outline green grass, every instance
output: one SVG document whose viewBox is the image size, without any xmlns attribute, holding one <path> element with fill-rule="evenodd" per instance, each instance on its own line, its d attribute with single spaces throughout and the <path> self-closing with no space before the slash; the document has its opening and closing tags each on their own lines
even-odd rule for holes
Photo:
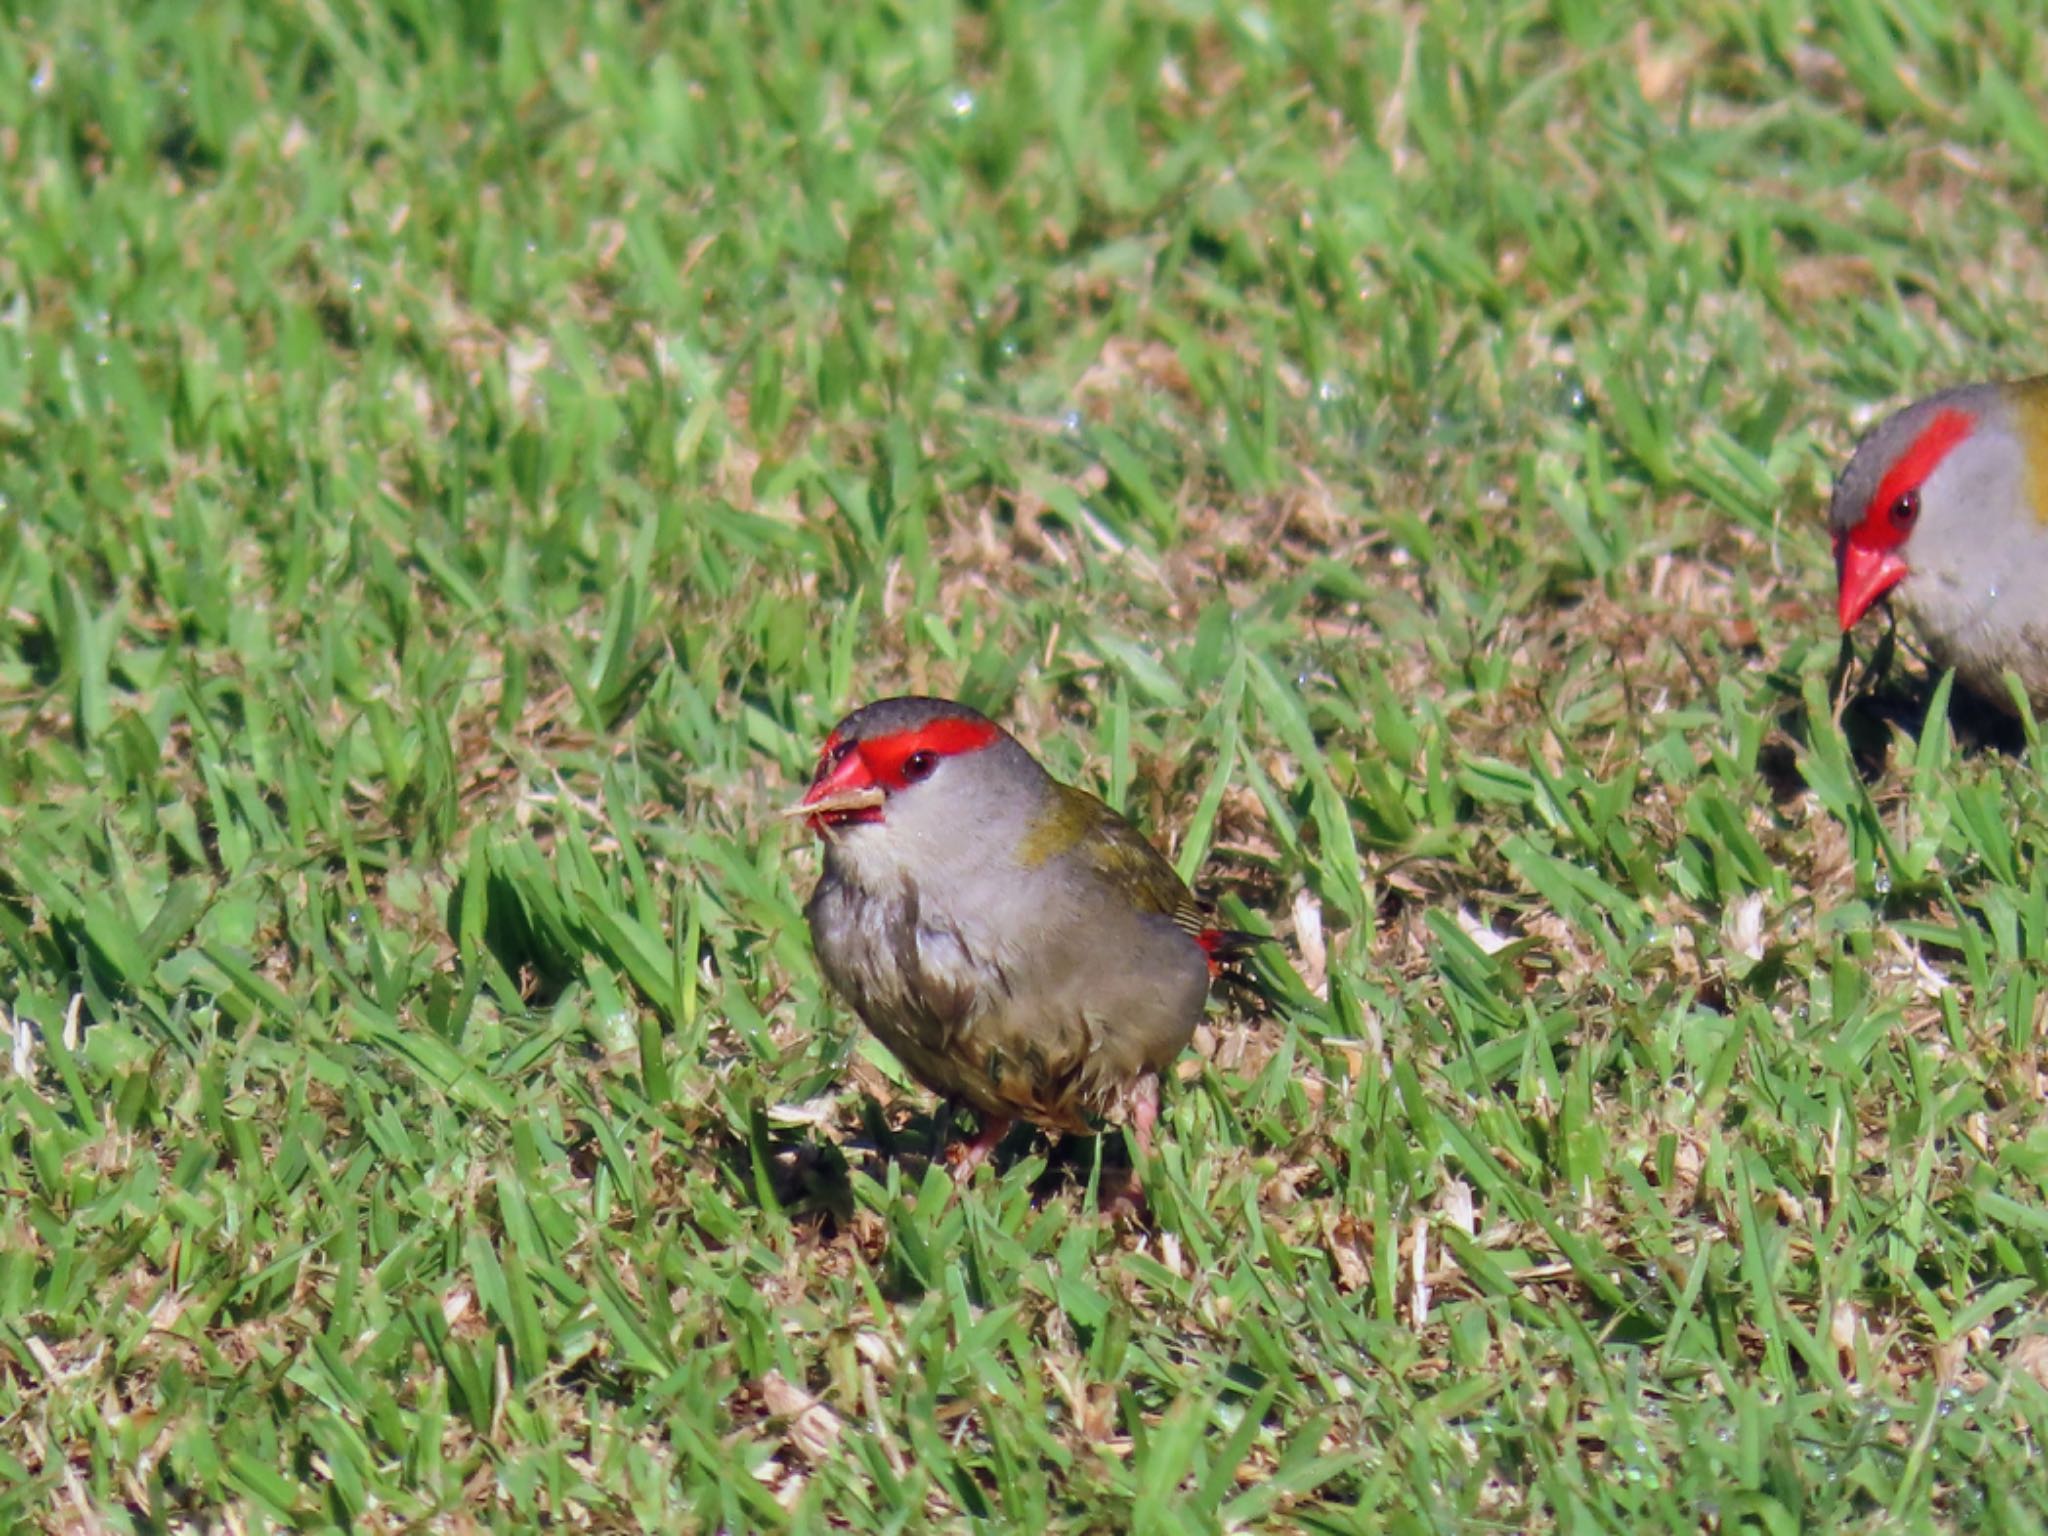
<svg viewBox="0 0 2048 1536">
<path fill-rule="evenodd" d="M 65 2 L 16 9 L 0 57 L 0 997 L 29 1071 L 0 1070 L 0 1523 L 68 1531 L 278 1527 L 916 1530 L 2048 1530 L 2048 1132 L 2041 1119 L 2048 745 L 1973 722 L 1906 648 L 1871 692 L 1840 697 L 1821 501 L 1858 422 L 1939 383 L 2043 369 L 2048 54 L 2019 0 L 1501 5 L 550 4 Z M 1146 1231 L 1095 1214 L 1095 1148 L 1028 1143 L 960 1194 L 924 1161 L 927 1103 L 823 990 L 799 915 L 816 854 L 772 817 L 845 707 L 906 688 L 964 696 L 1137 818 L 1239 923 L 1277 933 L 1275 1017 L 1216 1010 L 1169 1103 Z"/>
</svg>

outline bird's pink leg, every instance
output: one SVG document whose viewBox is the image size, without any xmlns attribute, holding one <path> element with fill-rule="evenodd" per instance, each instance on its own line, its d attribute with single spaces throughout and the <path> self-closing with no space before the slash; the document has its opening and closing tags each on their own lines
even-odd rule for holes
<svg viewBox="0 0 2048 1536">
<path fill-rule="evenodd" d="M 1157 1077 L 1147 1075 L 1132 1086 L 1127 1100 L 1133 1132 L 1138 1145 L 1141 1165 L 1150 1162 L 1152 1155 L 1152 1137 L 1160 1109 L 1159 1083 Z M 1149 1219 L 1140 1169 L 1134 1166 L 1114 1189 L 1106 1193 L 1101 1208 L 1104 1215 L 1112 1219 L 1144 1222 Z"/>
<path fill-rule="evenodd" d="M 957 1144 L 948 1151 L 947 1159 L 955 1176 L 963 1179 L 971 1175 L 988 1157 L 1008 1132 L 1014 1122 L 1008 1117 L 996 1117 L 980 1113 L 980 1129 L 971 1141 Z"/>
<path fill-rule="evenodd" d="M 1135 1084 L 1132 1091 L 1132 1111 L 1133 1127 L 1140 1151 L 1146 1161 L 1152 1157 L 1152 1134 L 1160 1111 L 1160 1091 L 1158 1078 L 1147 1074 Z"/>
</svg>

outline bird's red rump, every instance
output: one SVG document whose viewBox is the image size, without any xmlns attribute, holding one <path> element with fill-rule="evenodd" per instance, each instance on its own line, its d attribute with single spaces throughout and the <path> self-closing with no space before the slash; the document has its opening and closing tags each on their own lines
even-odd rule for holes
<svg viewBox="0 0 2048 1536">
<path fill-rule="evenodd" d="M 1871 548 L 1889 548 L 1901 543 L 1909 531 L 1909 526 L 1895 523 L 1888 514 L 1900 500 L 1921 487 L 1950 451 L 1974 431 L 1977 419 L 1967 412 L 1951 408 L 1938 412 L 1904 453 L 1890 466 L 1865 509 L 1863 519 L 1856 532 L 1856 542 Z"/>
<path fill-rule="evenodd" d="M 1196 930 L 1192 936 L 1204 954 L 1212 979 L 1221 974 L 1225 966 L 1244 960 L 1263 942 L 1258 935 L 1244 931 L 1214 927 Z"/>
</svg>

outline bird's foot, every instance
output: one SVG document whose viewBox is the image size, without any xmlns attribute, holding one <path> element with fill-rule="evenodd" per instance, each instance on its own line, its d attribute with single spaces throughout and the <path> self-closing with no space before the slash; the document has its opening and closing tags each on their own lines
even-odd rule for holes
<svg viewBox="0 0 2048 1536">
<path fill-rule="evenodd" d="M 947 1150 L 946 1158 L 955 1180 L 964 1181 L 985 1161 L 1008 1132 L 1014 1122 L 1009 1118 L 984 1115 L 976 1135 L 969 1141 L 955 1144 Z"/>
<path fill-rule="evenodd" d="M 1102 1217 L 1113 1223 L 1127 1223 L 1142 1227 L 1151 1225 L 1151 1214 L 1137 1170 L 1129 1170 L 1120 1177 L 1106 1182 L 1109 1186 L 1098 1196 L 1098 1208 Z"/>
</svg>

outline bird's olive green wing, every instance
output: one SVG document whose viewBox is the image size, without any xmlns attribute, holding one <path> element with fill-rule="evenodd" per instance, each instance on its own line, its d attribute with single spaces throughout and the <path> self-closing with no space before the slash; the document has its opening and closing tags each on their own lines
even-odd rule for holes
<svg viewBox="0 0 2048 1536">
<path fill-rule="evenodd" d="M 1137 909 L 1169 917 L 1192 934 L 1199 934 L 1208 925 L 1188 888 L 1158 850 L 1128 822 L 1093 795 L 1072 786 L 1054 785 L 1052 804 L 1045 818 L 1019 846 L 1019 859 L 1027 867 L 1038 867 L 1058 857 L 1069 856 L 1125 894 Z"/>
<path fill-rule="evenodd" d="M 2018 438 L 2025 454 L 2031 482 L 2035 487 L 2048 486 L 2048 374 L 2017 382 L 2008 388 L 2007 395 Z M 2044 515 L 2044 499 L 2037 490 L 2034 499 L 2037 520 L 2048 522 L 2048 515 Z"/>
</svg>

